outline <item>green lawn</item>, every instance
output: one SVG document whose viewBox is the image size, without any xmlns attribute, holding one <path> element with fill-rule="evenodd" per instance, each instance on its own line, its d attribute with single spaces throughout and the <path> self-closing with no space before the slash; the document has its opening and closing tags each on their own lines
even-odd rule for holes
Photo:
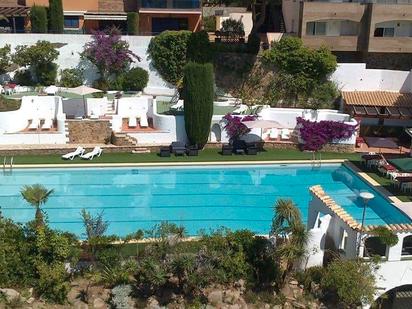
<svg viewBox="0 0 412 309">
<path fill-rule="evenodd" d="M 311 153 L 303 152 L 296 150 L 269 149 L 255 156 L 241 155 L 223 156 L 219 154 L 220 149 L 205 149 L 199 153 L 198 157 L 177 157 L 173 156 L 168 158 L 159 157 L 156 153 L 141 154 L 123 153 L 103 153 L 102 157 L 96 158 L 92 161 L 82 160 L 78 158 L 72 161 L 63 161 L 59 155 L 38 155 L 14 156 L 14 164 L 40 164 L 83 163 L 139 163 L 162 162 L 205 162 L 209 161 L 213 162 L 226 161 L 248 161 L 281 160 L 311 160 Z M 331 159 L 345 159 L 353 161 L 359 161 L 360 157 L 357 153 L 332 153 L 324 152 L 322 155 L 322 160 Z"/>
<path fill-rule="evenodd" d="M 384 188 L 402 201 L 405 202 L 411 202 L 412 200 L 412 196 L 408 195 L 407 195 L 403 192 L 394 188 L 393 183 L 390 179 L 382 176 L 377 172 L 366 170 L 363 165 L 360 164 L 360 160 L 356 162 L 351 162 L 353 163 L 360 169 L 377 182 Z"/>
</svg>

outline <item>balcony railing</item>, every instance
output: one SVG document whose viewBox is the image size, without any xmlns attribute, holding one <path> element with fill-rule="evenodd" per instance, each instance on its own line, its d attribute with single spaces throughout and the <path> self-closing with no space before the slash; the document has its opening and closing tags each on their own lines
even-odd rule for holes
<svg viewBox="0 0 412 309">
<path fill-rule="evenodd" d="M 170 1 L 164 0 L 142 0 L 141 3 L 141 7 L 144 8 L 148 8 L 157 9 L 161 8 L 176 9 L 197 9 L 201 7 L 201 3 L 200 0 L 168 0 Z"/>
</svg>

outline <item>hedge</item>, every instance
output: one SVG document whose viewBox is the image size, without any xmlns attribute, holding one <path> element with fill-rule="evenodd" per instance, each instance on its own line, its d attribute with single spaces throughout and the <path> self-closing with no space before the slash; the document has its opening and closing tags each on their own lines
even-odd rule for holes
<svg viewBox="0 0 412 309">
<path fill-rule="evenodd" d="M 190 62 L 184 67 L 183 89 L 185 126 L 187 137 L 192 145 L 196 144 L 202 149 L 208 140 L 213 112 L 214 86 L 214 81 L 213 64 L 200 64 Z"/>
<path fill-rule="evenodd" d="M 129 12 L 127 15 L 127 29 L 128 35 L 138 35 L 139 29 L 139 17 L 138 13 L 134 12 Z"/>
<path fill-rule="evenodd" d="M 30 12 L 31 32 L 34 33 L 47 33 L 48 24 L 47 17 L 47 12 L 46 8 L 42 6 L 38 6 L 34 5 L 31 9 Z"/>
<path fill-rule="evenodd" d="M 159 35 L 152 38 L 148 48 L 152 63 L 154 67 L 166 81 L 173 84 L 177 84 L 183 77 L 183 69 L 187 62 L 186 60 L 187 44 L 191 35 L 191 31 L 164 31 Z"/>
<path fill-rule="evenodd" d="M 206 31 L 201 31 L 199 32 L 195 32 L 191 34 L 188 42 L 187 49 L 187 60 L 198 63 L 206 63 L 213 62 L 214 54 L 214 49 L 213 49 Z"/>
<path fill-rule="evenodd" d="M 63 11 L 62 0 L 49 0 L 49 32 L 52 33 L 63 33 L 64 29 L 64 18 Z"/>
</svg>

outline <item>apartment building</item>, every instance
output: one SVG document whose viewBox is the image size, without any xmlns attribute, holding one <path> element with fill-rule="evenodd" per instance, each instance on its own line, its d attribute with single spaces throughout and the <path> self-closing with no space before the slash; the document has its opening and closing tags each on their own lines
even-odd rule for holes
<svg viewBox="0 0 412 309">
<path fill-rule="evenodd" d="M 127 28 L 127 12 L 139 12 L 139 32 L 143 35 L 150 35 L 157 34 L 165 30 L 185 30 L 196 31 L 200 29 L 201 15 L 201 0 L 63 0 L 64 20 L 65 33 L 89 33 L 93 30 L 102 30 L 111 26 L 115 26 L 125 32 Z M 48 6 L 50 0 L 0 0 L 0 14 L 7 18 L 0 21 L 0 31 L 7 32 L 27 32 L 29 11 L 33 5 Z"/>
<path fill-rule="evenodd" d="M 287 33 L 295 34 L 302 38 L 304 44 L 310 47 L 319 47 L 323 45 L 328 47 L 343 61 L 365 61 L 376 67 L 391 67 L 395 68 L 402 64 L 410 68 L 412 64 L 410 58 L 412 51 L 412 0 L 361 0 L 347 1 L 343 0 L 311 1 L 283 0 L 283 13 Z"/>
</svg>

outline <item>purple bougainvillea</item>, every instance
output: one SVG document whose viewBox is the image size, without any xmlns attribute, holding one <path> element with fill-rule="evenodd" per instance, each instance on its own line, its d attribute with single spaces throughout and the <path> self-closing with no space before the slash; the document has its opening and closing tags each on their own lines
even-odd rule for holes
<svg viewBox="0 0 412 309">
<path fill-rule="evenodd" d="M 114 73 L 120 72 L 125 69 L 135 60 L 140 61 L 140 58 L 129 49 L 129 45 L 126 41 L 122 40 L 119 32 L 113 29 L 109 32 L 97 31 L 93 32 L 92 41 L 85 44 L 82 56 L 87 59 L 97 67 L 102 79 L 107 80 L 110 75 Z"/>
<path fill-rule="evenodd" d="M 252 115 L 240 116 L 234 116 L 230 114 L 226 114 L 223 118 L 225 122 L 225 124 L 224 128 L 231 139 L 233 140 L 237 139 L 246 134 L 250 132 L 250 129 L 244 124 L 241 122 L 248 121 L 252 121 L 256 119 L 256 116 Z"/>
<path fill-rule="evenodd" d="M 313 151 L 317 151 L 321 149 L 324 145 L 331 142 L 349 138 L 353 135 L 356 129 L 356 126 L 343 123 L 344 122 L 330 121 L 324 121 L 314 122 L 298 117 L 297 122 L 299 128 L 300 136 L 304 143 L 303 148 L 305 150 Z"/>
</svg>

